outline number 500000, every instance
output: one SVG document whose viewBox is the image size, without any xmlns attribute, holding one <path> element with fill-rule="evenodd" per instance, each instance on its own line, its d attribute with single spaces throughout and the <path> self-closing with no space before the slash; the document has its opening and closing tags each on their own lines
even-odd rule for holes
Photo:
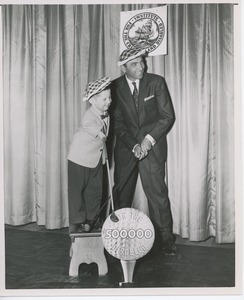
<svg viewBox="0 0 244 300">
<path fill-rule="evenodd" d="M 128 238 L 132 239 L 136 238 L 140 239 L 144 238 L 148 239 L 152 238 L 153 234 L 153 232 L 149 229 L 144 230 L 142 229 L 136 229 L 138 230 L 130 229 L 129 230 L 123 229 L 120 230 L 116 229 L 105 229 L 104 232 L 104 238 L 107 239 L 112 239 L 110 238 L 116 239 L 120 238 L 124 239 Z"/>
</svg>

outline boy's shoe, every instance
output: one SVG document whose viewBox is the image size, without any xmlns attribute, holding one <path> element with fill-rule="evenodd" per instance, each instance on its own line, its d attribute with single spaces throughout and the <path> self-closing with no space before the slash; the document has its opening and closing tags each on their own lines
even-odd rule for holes
<svg viewBox="0 0 244 300">
<path fill-rule="evenodd" d="M 101 232 L 103 224 L 103 222 L 99 217 L 98 219 L 88 220 L 86 218 L 85 222 L 89 227 L 90 225 L 90 230 L 88 231 L 93 232 Z"/>
<path fill-rule="evenodd" d="M 90 225 L 87 223 L 78 223 L 80 224 L 75 224 L 74 233 L 82 233 L 89 232 L 90 230 Z"/>
</svg>

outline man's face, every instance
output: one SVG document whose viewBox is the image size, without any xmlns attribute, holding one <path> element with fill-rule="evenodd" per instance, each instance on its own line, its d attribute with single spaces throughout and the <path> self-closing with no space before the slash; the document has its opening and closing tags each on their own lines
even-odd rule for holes
<svg viewBox="0 0 244 300">
<path fill-rule="evenodd" d="M 103 112 L 107 111 L 112 101 L 111 98 L 111 94 L 110 89 L 106 89 L 100 93 L 95 95 L 90 99 L 90 103 L 95 106 L 99 110 L 97 111 Z"/>
<path fill-rule="evenodd" d="M 141 56 L 129 61 L 124 65 L 121 66 L 123 72 L 127 74 L 127 76 L 130 80 L 135 81 L 136 79 L 140 79 L 142 78 L 144 73 L 145 65 L 143 58 Z"/>
</svg>

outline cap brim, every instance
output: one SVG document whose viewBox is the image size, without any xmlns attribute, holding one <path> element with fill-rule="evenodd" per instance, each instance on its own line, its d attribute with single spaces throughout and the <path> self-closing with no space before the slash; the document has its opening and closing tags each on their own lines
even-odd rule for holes
<svg viewBox="0 0 244 300">
<path fill-rule="evenodd" d="M 142 50 L 141 50 L 136 54 L 127 58 L 127 59 L 122 61 L 118 61 L 118 66 L 122 66 L 123 65 L 129 61 L 143 55 L 146 55 L 147 51 L 144 49 Z"/>
<path fill-rule="evenodd" d="M 96 94 L 101 92 L 102 91 L 108 86 L 109 86 L 111 82 L 111 78 L 109 78 L 108 81 L 105 82 L 100 85 L 99 88 L 89 95 L 89 97 L 83 97 L 83 99 L 82 99 L 84 102 L 89 100 L 90 98 Z"/>
</svg>

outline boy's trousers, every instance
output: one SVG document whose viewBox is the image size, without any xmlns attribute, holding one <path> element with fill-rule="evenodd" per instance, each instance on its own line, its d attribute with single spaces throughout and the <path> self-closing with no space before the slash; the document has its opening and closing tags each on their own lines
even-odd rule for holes
<svg viewBox="0 0 244 300">
<path fill-rule="evenodd" d="M 102 161 L 101 158 L 96 168 L 88 168 L 77 164 L 69 160 L 68 161 L 68 183 L 69 223 L 72 224 L 76 224 L 85 222 L 85 220 L 92 220 L 99 211 L 102 197 L 103 179 L 103 168 Z"/>
</svg>

